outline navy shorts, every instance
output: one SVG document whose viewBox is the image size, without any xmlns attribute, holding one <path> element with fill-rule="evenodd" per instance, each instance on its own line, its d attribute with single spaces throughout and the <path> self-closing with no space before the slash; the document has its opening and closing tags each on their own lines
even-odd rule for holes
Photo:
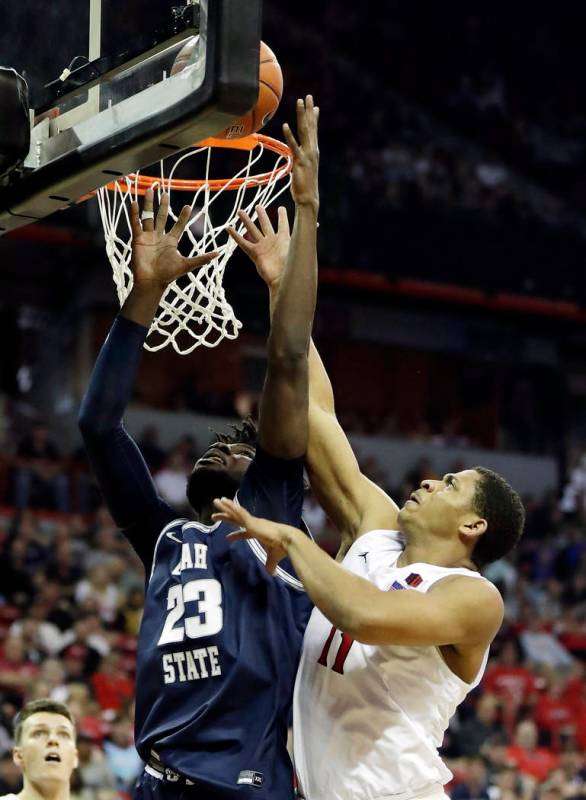
<svg viewBox="0 0 586 800">
<path fill-rule="evenodd" d="M 153 776 L 144 771 L 137 784 L 134 795 L 134 800 L 208 800 L 208 798 L 203 797 L 201 791 L 193 786 L 163 780 Z"/>
</svg>

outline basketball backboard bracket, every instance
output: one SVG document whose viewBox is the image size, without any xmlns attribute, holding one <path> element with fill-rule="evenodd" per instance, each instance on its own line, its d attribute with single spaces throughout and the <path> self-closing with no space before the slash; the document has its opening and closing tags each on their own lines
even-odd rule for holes
<svg viewBox="0 0 586 800">
<path fill-rule="evenodd" d="M 53 109 L 46 109 L 45 120 L 37 115 L 25 168 L 14 172 L 0 189 L 0 234 L 31 223 L 75 202 L 80 198 L 112 180 L 158 161 L 167 154 L 176 153 L 223 130 L 253 107 L 257 99 L 262 0 L 200 0 L 198 23 L 174 33 L 170 23 L 169 38 L 154 43 L 146 52 L 138 54 L 129 47 L 126 61 L 116 65 L 71 91 L 65 91 Z M 180 73 L 171 75 L 171 67 L 184 42 L 199 33 L 196 60 Z M 194 4 L 188 3 L 182 20 L 195 21 Z M 93 0 L 94 25 L 98 24 L 99 0 Z M 94 56 L 101 44 L 90 37 L 90 52 Z"/>
</svg>

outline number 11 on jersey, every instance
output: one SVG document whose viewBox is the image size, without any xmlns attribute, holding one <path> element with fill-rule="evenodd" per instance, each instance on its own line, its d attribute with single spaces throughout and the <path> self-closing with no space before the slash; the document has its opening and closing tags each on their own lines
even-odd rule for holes
<svg viewBox="0 0 586 800">
<path fill-rule="evenodd" d="M 327 658 L 333 640 L 336 633 L 340 633 L 341 640 L 332 669 L 339 674 L 344 674 L 344 664 L 354 641 L 349 635 L 344 633 L 333 627 L 332 627 L 317 663 L 327 668 Z"/>
</svg>

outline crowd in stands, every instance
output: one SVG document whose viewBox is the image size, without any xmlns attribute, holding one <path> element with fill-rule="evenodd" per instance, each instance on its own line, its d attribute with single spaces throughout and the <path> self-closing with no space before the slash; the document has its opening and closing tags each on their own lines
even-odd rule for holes
<svg viewBox="0 0 586 800">
<path fill-rule="evenodd" d="M 80 736 L 80 766 L 74 777 L 74 798 L 81 800 L 110 800 L 129 793 L 141 766 L 132 742 L 135 653 L 142 609 L 144 576 L 141 564 L 103 506 L 90 504 L 82 513 L 71 509 L 84 493 L 74 492 L 49 431 L 40 425 L 20 445 L 10 480 L 5 480 L 0 502 L 0 558 L 4 566 L 0 594 L 0 794 L 19 790 L 20 776 L 11 761 L 11 722 L 22 703 L 45 695 L 68 703 L 75 716 Z M 584 503 L 585 470 L 582 459 L 572 473 L 560 502 L 554 494 L 540 499 L 525 498 L 528 514 L 526 535 L 512 557 L 488 567 L 485 574 L 499 586 L 506 603 L 506 620 L 494 645 L 484 680 L 460 708 L 446 735 L 442 752 L 455 776 L 448 792 L 456 800 L 558 800 L 586 796 L 586 507 Z M 161 494 L 177 506 L 183 504 L 185 480 L 198 447 L 186 436 L 169 453 L 159 446 L 155 430 L 148 429 L 141 438 L 141 446 Z M 387 476 L 374 458 L 362 459 L 362 469 L 401 503 L 425 477 L 436 476 L 432 460 L 420 459 L 397 484 L 396 476 Z M 308 493 L 304 515 L 318 542 L 332 554 L 337 549 L 336 535 L 314 497 Z M 86 497 L 95 496 L 90 474 L 79 470 Z"/>
<path fill-rule="evenodd" d="M 304 9 L 267 3 L 266 36 L 277 52 L 287 78 L 287 91 L 277 122 L 287 119 L 296 95 L 312 90 L 322 106 L 320 135 L 324 154 L 321 183 L 323 202 L 320 241 L 322 263 L 401 277 L 409 276 L 568 300 L 586 301 L 586 289 L 576 265 L 586 254 L 585 197 L 578 178 L 586 160 L 584 107 L 560 69 L 552 74 L 549 93 L 531 86 L 532 71 L 522 72 L 525 58 L 500 64 L 495 57 L 502 37 L 504 55 L 512 37 L 507 35 L 508 8 L 501 26 L 478 10 L 426 9 L 427 23 L 423 26 L 420 10 L 378 3 L 365 14 L 358 8 L 341 11 L 337 3 L 327 1 L 312 11 L 313 23 L 308 30 Z M 520 40 L 537 67 L 541 53 L 531 36 L 513 42 L 518 49 Z M 311 48 L 315 56 L 299 60 L 299 51 Z M 377 46 L 371 46 L 373 18 L 377 26 Z M 450 46 L 434 31 L 448 31 Z M 552 262 L 556 264 L 555 281 L 548 280 Z M 568 92 L 555 91 L 557 80 Z M 563 37 L 568 31 L 550 31 Z M 276 121 L 272 133 L 280 135 Z M 387 247 L 393 241 L 392 258 Z"/>
</svg>

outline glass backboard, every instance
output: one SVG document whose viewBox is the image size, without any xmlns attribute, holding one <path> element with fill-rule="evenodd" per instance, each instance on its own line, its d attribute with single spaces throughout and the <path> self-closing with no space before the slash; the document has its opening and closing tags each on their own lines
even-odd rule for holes
<svg viewBox="0 0 586 800">
<path fill-rule="evenodd" d="M 42 218 L 112 180 L 156 161 L 168 153 L 177 153 L 196 142 L 221 131 L 253 106 L 258 94 L 258 61 L 262 0 L 200 0 L 196 2 L 160 0 L 58 0 L 46 6 L 27 1 L 7 6 L 8 26 L 0 38 L 6 38 L 2 65 L 16 68 L 29 82 L 31 113 L 31 149 L 21 169 L 13 171 L 0 185 L 0 234 Z M 190 58 L 176 59 L 187 52 Z"/>
</svg>

